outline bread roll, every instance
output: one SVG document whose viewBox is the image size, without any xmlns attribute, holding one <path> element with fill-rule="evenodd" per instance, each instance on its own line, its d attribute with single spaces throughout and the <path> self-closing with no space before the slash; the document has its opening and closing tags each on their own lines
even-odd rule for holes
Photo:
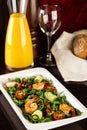
<svg viewBox="0 0 87 130">
<path fill-rule="evenodd" d="M 87 35 L 83 34 L 80 34 L 76 36 L 73 41 L 73 53 L 78 57 L 85 59 L 87 58 Z"/>
</svg>

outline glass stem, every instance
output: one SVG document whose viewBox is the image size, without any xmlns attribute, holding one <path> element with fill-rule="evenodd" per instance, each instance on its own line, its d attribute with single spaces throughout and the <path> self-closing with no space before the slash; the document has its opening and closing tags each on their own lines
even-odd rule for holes
<svg viewBox="0 0 87 130">
<path fill-rule="evenodd" d="M 47 35 L 47 45 L 48 43 L 47 48 L 47 61 L 52 61 L 52 57 L 50 49 L 51 49 L 51 36 L 50 31 Z"/>
</svg>

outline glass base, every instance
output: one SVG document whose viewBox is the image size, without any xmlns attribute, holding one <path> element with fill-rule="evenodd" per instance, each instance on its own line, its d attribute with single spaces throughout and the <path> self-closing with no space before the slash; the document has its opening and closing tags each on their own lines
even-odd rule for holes
<svg viewBox="0 0 87 130">
<path fill-rule="evenodd" d="M 39 59 L 39 63 L 42 67 L 43 66 L 49 67 L 56 66 L 56 63 L 54 58 L 53 56 L 51 60 L 50 60 L 46 57 L 48 56 L 42 56 L 44 57 L 40 57 Z"/>
<path fill-rule="evenodd" d="M 32 65 L 26 67 L 20 68 L 13 68 L 7 65 L 6 66 L 6 72 L 10 72 L 19 71 L 24 69 L 28 69 L 33 67 L 34 65 L 34 63 L 30 64 Z"/>
</svg>

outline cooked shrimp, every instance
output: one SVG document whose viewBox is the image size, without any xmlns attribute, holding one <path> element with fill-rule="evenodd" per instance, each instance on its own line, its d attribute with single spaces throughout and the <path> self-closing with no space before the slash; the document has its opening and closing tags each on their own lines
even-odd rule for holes
<svg viewBox="0 0 87 130">
<path fill-rule="evenodd" d="M 21 83 L 20 83 L 13 81 L 14 82 L 11 81 L 9 82 L 7 82 L 6 85 L 7 87 L 11 87 L 16 86 L 19 88 L 21 87 Z"/>
<path fill-rule="evenodd" d="M 33 86 L 33 89 L 39 90 L 42 90 L 44 88 L 45 82 L 40 82 L 33 84 L 32 88 Z"/>
<path fill-rule="evenodd" d="M 16 85 L 16 84 L 15 80 L 14 82 L 7 82 L 6 85 L 8 87 L 12 87 Z"/>
<path fill-rule="evenodd" d="M 60 105 L 59 109 L 63 111 L 64 113 L 69 114 L 67 113 L 71 112 L 71 115 L 74 116 L 76 115 L 75 110 L 74 108 L 66 104 L 60 104 Z"/>
<path fill-rule="evenodd" d="M 34 97 L 28 101 L 26 102 L 25 107 L 25 112 L 31 114 L 36 110 L 37 110 L 38 106 L 36 102 L 39 98 L 40 97 L 36 96 Z"/>
<path fill-rule="evenodd" d="M 20 100 L 24 99 L 27 95 L 26 94 L 26 93 L 21 90 L 17 90 L 15 94 L 16 98 Z"/>
</svg>

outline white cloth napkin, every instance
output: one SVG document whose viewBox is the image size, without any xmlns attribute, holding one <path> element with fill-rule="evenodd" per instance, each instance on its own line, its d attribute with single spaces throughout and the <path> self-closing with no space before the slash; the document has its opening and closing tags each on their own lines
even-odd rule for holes
<svg viewBox="0 0 87 130">
<path fill-rule="evenodd" d="M 52 47 L 51 50 L 55 58 L 57 66 L 61 74 L 65 81 L 86 81 L 87 79 L 87 60 L 85 59 L 83 59 L 79 58 L 72 53 L 72 48 L 71 50 L 72 44 L 71 46 L 72 42 L 72 41 L 76 34 L 74 33 L 68 33 L 64 31 L 61 35 L 56 41 Z"/>
</svg>

